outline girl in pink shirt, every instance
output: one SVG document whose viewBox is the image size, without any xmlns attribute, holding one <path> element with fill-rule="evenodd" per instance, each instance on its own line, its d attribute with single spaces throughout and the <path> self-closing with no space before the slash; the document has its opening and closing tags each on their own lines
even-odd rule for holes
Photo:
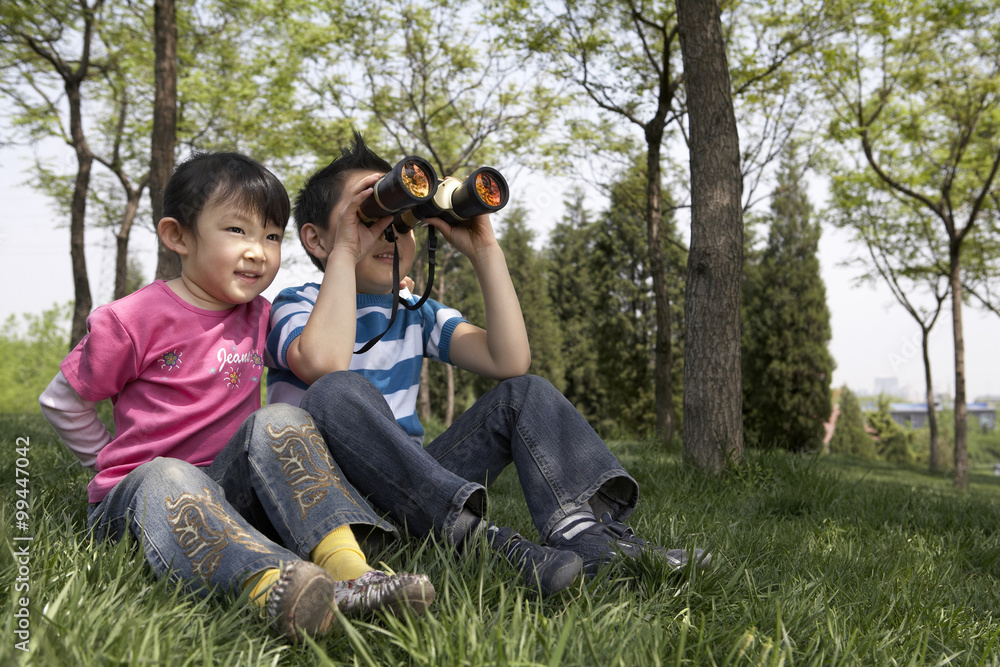
<svg viewBox="0 0 1000 667">
<path fill-rule="evenodd" d="M 127 297 L 95 310 L 88 319 L 88 333 L 61 364 L 60 371 L 39 399 L 44 414 L 82 464 L 97 471 L 88 488 L 88 526 L 100 536 L 120 540 L 127 530 L 143 543 L 146 557 L 156 576 L 168 576 L 196 588 L 235 592 L 247 586 L 278 632 L 294 641 L 330 630 L 337 606 L 346 614 L 406 607 L 422 612 L 433 598 L 434 590 L 425 575 L 389 574 L 368 567 L 350 524 L 395 535 L 395 528 L 378 517 L 341 474 L 307 412 L 287 405 L 260 406 L 260 386 L 270 305 L 260 294 L 272 283 L 280 264 L 281 239 L 291 211 L 287 194 L 273 173 L 239 153 L 201 153 L 178 166 L 164 191 L 164 216 L 156 229 L 165 246 L 181 255 L 182 276 L 169 281 L 157 281 Z M 96 403 L 108 398 L 113 402 L 114 435 L 109 434 L 97 416 Z"/>
</svg>

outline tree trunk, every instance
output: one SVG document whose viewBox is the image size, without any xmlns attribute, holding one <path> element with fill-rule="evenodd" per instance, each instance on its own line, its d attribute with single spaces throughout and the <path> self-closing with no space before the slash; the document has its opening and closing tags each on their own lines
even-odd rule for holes
<svg viewBox="0 0 1000 667">
<path fill-rule="evenodd" d="M 953 240 L 950 245 L 950 281 L 952 300 L 952 311 L 954 343 L 955 386 L 954 409 L 954 485 L 961 489 L 967 488 L 968 479 L 967 432 L 967 415 L 964 362 L 964 339 L 962 319 L 962 288 L 960 267 L 961 263 L 961 239 Z"/>
<path fill-rule="evenodd" d="M 87 334 L 86 320 L 93 306 L 86 263 L 84 241 L 84 232 L 87 198 L 93 158 L 83 132 L 81 106 L 81 78 L 67 79 L 65 86 L 70 112 L 70 127 L 72 139 L 77 158 L 78 166 L 71 206 L 70 243 L 71 261 L 74 284 L 74 309 L 71 327 L 70 350 Z"/>
<path fill-rule="evenodd" d="M 740 311 L 743 240 L 741 195 L 742 187 L 738 138 L 718 0 L 676 0 L 689 112 L 692 207 L 690 247 L 685 298 L 685 326 L 683 451 L 686 459 L 707 470 L 718 472 L 742 457 L 743 445 L 741 361 L 740 356 Z"/>
<path fill-rule="evenodd" d="M 653 278 L 656 322 L 656 333 L 654 353 L 654 394 L 656 417 L 656 437 L 664 442 L 672 440 L 674 429 L 674 416 L 672 378 L 672 308 L 669 294 L 662 240 L 662 197 L 660 161 L 662 140 L 662 125 L 655 127 L 646 126 L 647 152 L 647 207 L 646 214 L 651 273 Z"/>
<path fill-rule="evenodd" d="M 929 469 L 931 473 L 938 473 L 940 468 L 939 455 L 939 441 L 937 417 L 934 402 L 932 376 L 929 354 L 929 339 L 930 329 L 922 328 L 922 349 L 925 375 L 926 397 L 928 409 L 929 441 Z"/>
<path fill-rule="evenodd" d="M 176 141 L 177 61 L 177 32 L 174 0 L 155 0 L 154 6 L 155 74 L 155 87 L 150 166 L 150 193 L 154 230 L 162 215 L 163 190 L 174 168 L 174 152 Z M 154 278 L 168 280 L 180 275 L 180 257 L 168 249 L 158 239 L 157 265 Z"/>
<path fill-rule="evenodd" d="M 128 283 L 128 247 L 131 228 L 135 219 L 142 193 L 142 189 L 129 192 L 126 208 L 119 231 L 116 237 L 116 256 L 114 297 L 115 301 L 127 295 Z"/>
<path fill-rule="evenodd" d="M 445 427 L 450 427 L 454 421 L 455 403 L 455 390 L 454 367 L 450 365 L 446 365 L 446 385 L 447 395 L 445 415 Z"/>
<path fill-rule="evenodd" d="M 417 408 L 418 417 L 422 423 L 426 423 L 432 417 L 429 378 L 429 359 L 423 358 L 419 380 Z M 425 288 L 425 254 L 421 253 L 418 248 L 411 270 L 415 286 L 413 290 L 418 291 Z"/>
<path fill-rule="evenodd" d="M 418 417 L 422 423 L 426 423 L 431 417 L 431 406 L 429 382 L 429 359 L 425 357 L 422 361 L 421 367 L 421 371 L 418 383 L 418 402 L 417 407 L 418 413 Z"/>
<path fill-rule="evenodd" d="M 446 380 L 446 402 L 444 419 L 446 427 L 450 427 L 454 421 L 455 403 L 455 385 L 454 368 L 449 364 L 445 366 Z M 445 278 L 449 261 L 457 251 L 449 249 L 438 258 L 438 266 L 439 276 L 437 290 L 437 299 L 443 303 L 445 299 L 447 284 Z"/>
</svg>

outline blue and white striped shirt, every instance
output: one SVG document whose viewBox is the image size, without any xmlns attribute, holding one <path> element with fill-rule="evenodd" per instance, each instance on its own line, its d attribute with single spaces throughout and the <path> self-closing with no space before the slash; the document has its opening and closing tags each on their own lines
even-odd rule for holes
<svg viewBox="0 0 1000 667">
<path fill-rule="evenodd" d="M 411 311 L 400 306 L 393 327 L 367 352 L 353 356 L 349 370 L 359 373 L 371 382 L 384 395 L 398 422 L 414 439 L 422 442 L 424 431 L 416 414 L 416 402 L 423 356 L 450 363 L 449 348 L 453 332 L 459 323 L 466 321 L 460 312 L 429 299 L 418 311 Z M 267 379 L 267 403 L 286 403 L 298 405 L 308 386 L 292 373 L 287 364 L 286 352 L 291 342 L 300 335 L 314 307 L 319 291 L 319 284 L 309 283 L 304 286 L 284 289 L 276 296 L 271 309 L 271 326 L 266 345 Z M 357 311 L 356 349 L 386 329 L 391 313 L 393 294 L 357 294 Z M 407 290 L 402 290 L 399 295 L 412 304 L 418 300 Z"/>
</svg>

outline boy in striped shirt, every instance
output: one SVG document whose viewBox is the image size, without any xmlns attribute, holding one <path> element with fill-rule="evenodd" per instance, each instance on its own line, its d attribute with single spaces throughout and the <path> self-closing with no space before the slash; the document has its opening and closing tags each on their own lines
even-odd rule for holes
<svg viewBox="0 0 1000 667">
<path fill-rule="evenodd" d="M 457 311 L 429 299 L 416 311 L 399 308 L 390 328 L 396 279 L 410 270 L 415 252 L 414 232 L 396 233 L 395 245 L 384 237 L 390 215 L 367 226 L 359 220 L 358 210 L 390 165 L 368 148 L 357 134 L 339 158 L 313 175 L 297 197 L 294 214 L 302 245 L 323 274 L 322 282 L 283 290 L 273 303 L 267 347 L 269 359 L 268 400 L 297 404 L 309 411 L 346 477 L 375 506 L 416 536 L 432 534 L 462 550 L 481 532 L 488 547 L 517 568 L 528 585 L 546 596 L 569 587 L 582 571 L 591 574 L 618 557 L 654 556 L 680 568 L 688 561 L 688 551 L 651 546 L 620 522 L 632 512 L 638 500 L 638 486 L 576 409 L 547 380 L 527 374 L 531 354 L 518 299 L 488 215 L 480 215 L 458 226 L 436 217 L 425 220 L 471 261 L 482 291 L 486 312 L 485 329 L 471 324 Z M 424 356 L 500 381 L 426 448 L 416 412 L 417 387 Z M 487 481 L 494 479 L 513 462 L 542 546 L 485 520 Z M 385 330 L 383 337 L 368 350 L 356 355 L 357 348 Z M 710 556 L 694 549 L 696 560 L 704 565 Z M 399 295 L 412 304 L 417 300 L 404 289 Z"/>
</svg>

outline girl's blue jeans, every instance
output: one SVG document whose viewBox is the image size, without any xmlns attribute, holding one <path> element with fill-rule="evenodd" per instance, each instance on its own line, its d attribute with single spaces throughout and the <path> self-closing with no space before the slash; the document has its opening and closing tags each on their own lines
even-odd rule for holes
<svg viewBox="0 0 1000 667">
<path fill-rule="evenodd" d="M 568 400 L 545 379 L 528 375 L 504 380 L 478 400 L 425 449 L 398 424 L 379 390 L 356 372 L 339 372 L 324 376 L 308 389 L 301 404 L 311 415 L 342 471 L 373 506 L 417 536 L 434 534 L 454 543 L 458 536 L 454 526 L 461 510 L 467 507 L 481 516 L 485 512 L 487 483 L 513 462 L 532 520 L 544 542 L 557 522 L 589 502 L 598 515 L 606 511 L 619 521 L 629 515 L 638 501 L 638 486 L 592 428 Z"/>
<path fill-rule="evenodd" d="M 121 540 L 129 530 L 141 543 L 147 560 L 157 577 L 166 576 L 188 583 L 192 588 L 235 590 L 251 575 L 296 559 L 308 560 L 310 552 L 331 530 L 347 524 L 364 525 L 393 535 L 397 529 L 381 519 L 346 479 L 334 461 L 308 413 L 291 405 L 277 404 L 253 412 L 208 468 L 200 468 L 179 459 L 157 458 L 138 467 L 117 484 L 103 500 L 89 509 L 88 524 L 99 537 Z"/>
</svg>

